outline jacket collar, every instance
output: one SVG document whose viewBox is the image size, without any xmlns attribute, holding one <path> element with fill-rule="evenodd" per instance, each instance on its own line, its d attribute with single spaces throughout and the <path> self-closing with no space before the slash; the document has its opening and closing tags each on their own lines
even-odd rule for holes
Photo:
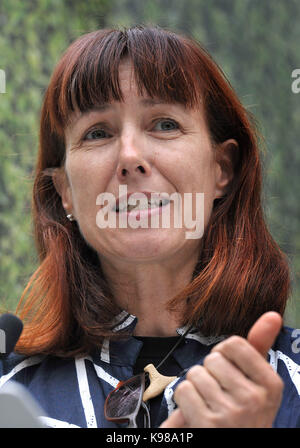
<svg viewBox="0 0 300 448">
<path fill-rule="evenodd" d="M 122 366 L 133 366 L 142 347 L 143 343 L 132 336 L 128 338 L 116 341 L 105 338 L 100 351 L 100 360 L 106 363 Z M 191 344 L 198 348 L 209 347 L 222 340 L 226 338 L 226 336 L 204 336 L 197 327 L 192 327 L 186 334 L 184 339 L 187 344 Z M 114 323 L 113 332 L 119 333 L 124 331 L 132 335 L 133 332 L 138 320 L 137 317 L 123 310 L 114 319 Z M 184 350 L 185 356 L 182 356 L 183 351 L 179 348 L 174 351 L 174 355 L 181 364 L 186 364 L 184 361 L 186 357 L 186 350 Z M 185 333 L 189 326 L 178 327 L 176 331 L 181 336 Z"/>
</svg>

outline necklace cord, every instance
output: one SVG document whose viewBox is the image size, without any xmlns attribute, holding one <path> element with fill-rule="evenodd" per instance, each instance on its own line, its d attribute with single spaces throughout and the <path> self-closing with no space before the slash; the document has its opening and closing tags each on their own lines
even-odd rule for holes
<svg viewBox="0 0 300 448">
<path fill-rule="evenodd" d="M 174 346 L 172 348 L 158 365 L 155 367 L 156 369 L 160 368 L 163 364 L 169 357 L 174 351 L 182 341 L 184 338 L 188 333 L 191 330 L 192 326 L 192 325 L 187 328 L 187 329 L 181 336 Z"/>
</svg>

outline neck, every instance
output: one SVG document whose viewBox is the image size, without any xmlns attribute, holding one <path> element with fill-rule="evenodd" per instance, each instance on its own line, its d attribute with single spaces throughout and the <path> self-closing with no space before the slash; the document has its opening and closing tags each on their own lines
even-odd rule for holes
<svg viewBox="0 0 300 448">
<path fill-rule="evenodd" d="M 102 268 L 111 288 L 115 298 L 119 306 L 131 314 L 137 316 L 138 322 L 135 328 L 134 335 L 139 336 L 165 337 L 172 336 L 177 336 L 176 329 L 182 325 L 182 316 L 184 316 L 184 306 L 181 306 L 177 313 L 171 313 L 167 308 L 168 301 L 177 295 L 190 283 L 192 276 L 198 257 L 198 252 L 190 256 L 177 258 L 177 263 L 168 261 L 162 262 L 135 263 L 121 262 L 117 263 L 102 257 L 101 262 Z"/>
</svg>

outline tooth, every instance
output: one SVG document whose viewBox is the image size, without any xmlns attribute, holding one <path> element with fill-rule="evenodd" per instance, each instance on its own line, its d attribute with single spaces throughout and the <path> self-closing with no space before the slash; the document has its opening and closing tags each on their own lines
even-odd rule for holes
<svg viewBox="0 0 300 448">
<path fill-rule="evenodd" d="M 137 200 L 137 204 L 134 205 L 126 203 L 124 204 L 123 202 L 116 207 L 116 211 L 119 212 L 135 210 L 144 210 L 148 208 L 161 207 L 169 203 L 169 199 L 165 198 L 160 198 L 155 195 L 154 198 L 149 199 L 146 206 L 143 201 L 139 200 Z"/>
</svg>

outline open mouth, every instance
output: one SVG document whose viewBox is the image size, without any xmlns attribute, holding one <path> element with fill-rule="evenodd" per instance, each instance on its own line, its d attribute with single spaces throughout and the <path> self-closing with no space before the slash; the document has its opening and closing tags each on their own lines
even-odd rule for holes
<svg viewBox="0 0 300 448">
<path fill-rule="evenodd" d="M 151 209 L 160 208 L 166 205 L 170 202 L 168 199 L 155 199 L 153 200 L 148 200 L 148 202 L 141 200 L 137 200 L 137 204 L 133 205 L 126 203 L 121 207 L 118 205 L 116 208 L 116 213 L 120 213 L 125 212 L 129 213 L 134 210 L 135 211 L 149 210 Z"/>
</svg>

